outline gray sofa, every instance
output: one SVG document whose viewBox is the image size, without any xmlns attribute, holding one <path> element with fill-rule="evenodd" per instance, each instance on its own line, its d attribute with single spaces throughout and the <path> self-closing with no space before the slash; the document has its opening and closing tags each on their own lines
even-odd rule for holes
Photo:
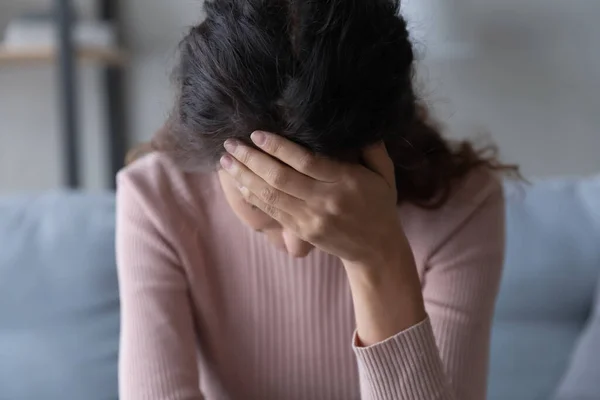
<svg viewBox="0 0 600 400">
<path fill-rule="evenodd" d="M 38 196 L 16 196 L 0 198 L 0 400 L 117 400 L 117 368 L 119 321 L 119 300 L 114 258 L 114 197 L 110 194 L 89 194 L 57 192 Z M 563 398 L 584 399 L 600 398 L 600 387 L 594 388 L 594 377 L 577 371 L 589 371 L 589 349 L 598 345 L 595 334 L 590 334 L 593 302 L 600 269 L 600 178 L 582 180 L 559 180 L 536 183 L 532 186 L 507 185 L 507 254 L 505 272 L 497 309 L 492 342 L 489 393 L 490 400 L 534 400 L 551 398 L 559 386 Z"/>
</svg>

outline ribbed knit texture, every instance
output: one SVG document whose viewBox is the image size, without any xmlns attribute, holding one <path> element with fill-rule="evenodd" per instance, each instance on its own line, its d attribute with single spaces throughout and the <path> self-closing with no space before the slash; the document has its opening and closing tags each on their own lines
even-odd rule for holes
<svg viewBox="0 0 600 400">
<path fill-rule="evenodd" d="M 488 172 L 475 172 L 460 185 L 444 208 L 429 212 L 406 204 L 399 208 L 399 216 L 414 254 L 422 284 L 428 319 L 381 343 L 365 348 L 356 348 L 355 325 L 351 295 L 343 266 L 337 258 L 316 250 L 304 259 L 294 259 L 272 247 L 264 236 L 241 224 L 228 206 L 215 175 L 182 173 L 165 156 L 152 153 L 121 172 L 118 178 L 117 255 L 122 311 L 120 362 L 120 400 L 128 400 L 426 400 L 484 400 L 485 394 L 491 319 L 500 277 L 504 244 L 504 214 L 501 186 Z"/>
</svg>

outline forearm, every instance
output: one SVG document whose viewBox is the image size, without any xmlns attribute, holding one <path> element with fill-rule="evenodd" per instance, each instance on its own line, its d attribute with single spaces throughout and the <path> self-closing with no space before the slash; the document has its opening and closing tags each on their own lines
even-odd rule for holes
<svg viewBox="0 0 600 400">
<path fill-rule="evenodd" d="M 420 282 L 412 254 L 409 250 L 380 261 L 381 265 L 360 266 L 345 263 L 354 304 L 357 331 L 361 346 L 369 346 L 383 341 L 423 321 L 426 317 Z"/>
<path fill-rule="evenodd" d="M 397 258 L 388 256 L 387 261 L 381 261 L 378 268 L 356 268 L 345 263 L 354 302 L 357 330 L 354 341 L 354 349 L 357 357 L 362 400 L 453 400 L 429 319 L 427 319 L 420 285 L 412 254 L 409 250 L 404 256 Z"/>
</svg>

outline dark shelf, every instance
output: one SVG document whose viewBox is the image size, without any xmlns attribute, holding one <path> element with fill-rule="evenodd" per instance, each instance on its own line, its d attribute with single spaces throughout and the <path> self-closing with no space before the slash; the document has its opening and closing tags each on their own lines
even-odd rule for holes
<svg viewBox="0 0 600 400">
<path fill-rule="evenodd" d="M 44 47 L 24 49 L 20 49 L 4 48 L 0 46 L 0 65 L 21 64 L 36 64 L 55 63 L 58 55 L 56 49 L 49 47 Z M 122 67 L 126 65 L 128 60 L 126 52 L 120 49 L 94 48 L 77 48 L 75 51 L 75 56 L 78 62 L 89 62 Z"/>
<path fill-rule="evenodd" d="M 125 102 L 125 84 L 124 75 L 127 62 L 126 52 L 121 48 L 122 42 L 119 14 L 119 4 L 117 0 L 93 0 L 97 2 L 98 19 L 112 23 L 119 42 L 118 48 L 78 48 L 74 45 L 72 32 L 74 23 L 73 5 L 71 0 L 53 0 L 55 21 L 57 25 L 57 48 L 15 49 L 0 47 L 0 65 L 44 63 L 56 63 L 58 71 L 59 89 L 59 107 L 62 137 L 62 160 L 64 160 L 63 179 L 65 187 L 77 189 L 81 187 L 80 131 L 79 126 L 80 118 L 77 81 L 77 72 L 80 62 L 91 62 L 99 65 L 103 70 L 104 101 L 107 120 L 107 156 L 109 160 L 109 187 L 114 188 L 116 174 L 123 165 L 127 146 Z"/>
</svg>

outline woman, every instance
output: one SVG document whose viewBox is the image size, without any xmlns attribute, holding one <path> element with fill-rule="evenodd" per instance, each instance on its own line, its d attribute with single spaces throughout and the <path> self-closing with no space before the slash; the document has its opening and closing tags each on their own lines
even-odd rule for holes
<svg viewBox="0 0 600 400">
<path fill-rule="evenodd" d="M 122 302 L 122 331 L 120 361 L 121 400 L 162 399 L 323 399 L 360 400 L 437 399 L 484 400 L 491 320 L 501 272 L 503 252 L 503 204 L 501 186 L 493 171 L 505 168 L 475 151 L 469 143 L 454 144 L 444 141 L 418 105 L 412 86 L 413 54 L 404 20 L 398 16 L 398 3 L 390 0 L 269 1 L 261 0 L 216 0 L 205 3 L 206 19 L 182 40 L 176 79 L 178 95 L 172 118 L 153 142 L 153 149 L 119 174 L 117 254 Z"/>
</svg>

